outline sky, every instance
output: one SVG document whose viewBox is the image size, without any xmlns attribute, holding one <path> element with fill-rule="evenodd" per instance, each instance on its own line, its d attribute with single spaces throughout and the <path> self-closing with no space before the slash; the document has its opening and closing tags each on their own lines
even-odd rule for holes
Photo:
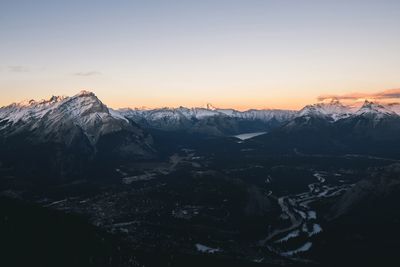
<svg viewBox="0 0 400 267">
<path fill-rule="evenodd" d="M 52 95 L 73 95 L 83 89 L 93 91 L 107 105 L 116 108 L 124 107 L 199 106 L 211 103 L 215 106 L 241 109 L 256 108 L 284 108 L 297 109 L 307 104 L 315 102 L 323 96 L 359 94 L 364 95 L 374 95 L 388 89 L 400 88 L 400 1 L 396 0 L 165 0 L 0 0 L 0 106 L 26 99 L 39 99 L 48 98 Z"/>
</svg>

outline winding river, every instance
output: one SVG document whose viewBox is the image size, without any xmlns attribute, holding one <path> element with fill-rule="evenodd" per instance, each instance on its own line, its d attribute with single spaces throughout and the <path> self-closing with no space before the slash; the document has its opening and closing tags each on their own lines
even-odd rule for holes
<svg viewBox="0 0 400 267">
<path fill-rule="evenodd" d="M 328 174 L 323 172 L 315 172 L 313 175 L 317 181 L 308 185 L 309 191 L 298 194 L 282 196 L 277 199 L 279 205 L 282 211 L 282 219 L 289 222 L 289 226 L 282 228 L 272 230 L 265 238 L 260 241 L 260 245 L 265 246 L 272 252 L 285 257 L 296 257 L 312 248 L 312 244 L 310 238 L 324 231 L 318 222 L 318 217 L 317 212 L 310 207 L 310 204 L 323 198 L 333 197 L 338 195 L 349 189 L 353 185 L 347 184 L 333 186 L 328 184 L 326 178 Z M 299 245 L 295 241 L 296 246 L 291 245 L 290 241 L 301 236 L 304 244 Z"/>
</svg>

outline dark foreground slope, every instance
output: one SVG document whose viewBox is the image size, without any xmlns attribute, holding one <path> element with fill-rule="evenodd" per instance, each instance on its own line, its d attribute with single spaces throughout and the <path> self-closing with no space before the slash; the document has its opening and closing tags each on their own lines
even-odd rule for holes
<svg viewBox="0 0 400 267">
<path fill-rule="evenodd" d="M 59 211 L 50 210 L 15 200 L 7 199 L 2 197 L 0 201 L 1 218 L 0 221 L 0 232 L 1 266 L 8 266 L 108 266 L 137 266 L 133 255 L 124 253 L 124 245 L 116 238 L 104 233 L 81 218 L 76 216 L 66 214 Z"/>
<path fill-rule="evenodd" d="M 175 266 L 179 267 L 188 266 L 219 266 L 223 267 L 262 266 L 277 266 L 275 265 L 263 265 L 237 259 L 182 253 L 178 251 L 172 251 L 168 253 L 161 251 L 145 251 L 137 248 L 133 248 L 118 235 L 111 235 L 89 223 L 82 217 L 44 208 L 16 200 L 0 197 L 1 218 L 0 223 L 0 233 L 1 265 L 10 267 L 33 266 L 51 267 L 56 266 L 93 266 L 97 267 L 108 266 L 116 267 L 139 266 L 157 267 L 162 266 Z M 304 266 L 300 264 L 291 266 Z"/>
</svg>

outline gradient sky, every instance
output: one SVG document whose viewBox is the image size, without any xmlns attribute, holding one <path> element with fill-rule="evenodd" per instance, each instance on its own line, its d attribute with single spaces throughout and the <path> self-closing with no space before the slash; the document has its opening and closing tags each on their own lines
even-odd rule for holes
<svg viewBox="0 0 400 267">
<path fill-rule="evenodd" d="M 199 106 L 209 102 L 219 107 L 250 108 L 299 108 L 305 104 L 315 102 L 318 95 L 337 94 L 347 94 L 353 92 L 367 93 L 400 87 L 400 1 L 370 0 L 210 0 L 106 0 L 0 0 L 0 106 L 25 99 L 40 99 L 55 95 L 72 95 L 83 89 L 94 91 L 105 103 L 112 107 Z"/>
</svg>

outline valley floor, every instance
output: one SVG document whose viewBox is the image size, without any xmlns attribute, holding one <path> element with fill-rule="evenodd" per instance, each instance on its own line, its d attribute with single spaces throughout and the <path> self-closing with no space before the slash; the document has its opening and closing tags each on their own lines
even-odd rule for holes
<svg viewBox="0 0 400 267">
<path fill-rule="evenodd" d="M 214 138 L 182 143 L 166 150 L 165 157 L 157 161 L 127 162 L 114 167 L 112 181 L 99 183 L 91 182 L 80 182 L 42 189 L 27 190 L 27 186 L 16 183 L 10 188 L 10 177 L 6 169 L 2 169 L 3 195 L 35 203 L 49 211 L 59 211 L 64 214 L 77 215 L 116 239 L 135 255 L 135 259 L 130 266 L 137 262 L 146 266 L 159 266 L 160 262 L 151 256 L 156 255 L 167 266 L 187 266 L 188 262 L 216 263 L 220 266 L 297 265 L 324 264 L 330 260 L 320 258 L 321 243 L 328 242 L 324 234 L 332 227 L 329 218 L 332 204 L 346 192 L 365 175 L 367 167 L 388 165 L 388 159 L 365 157 L 300 155 L 295 153 L 291 155 L 272 155 L 248 145 L 235 138 Z"/>
</svg>

